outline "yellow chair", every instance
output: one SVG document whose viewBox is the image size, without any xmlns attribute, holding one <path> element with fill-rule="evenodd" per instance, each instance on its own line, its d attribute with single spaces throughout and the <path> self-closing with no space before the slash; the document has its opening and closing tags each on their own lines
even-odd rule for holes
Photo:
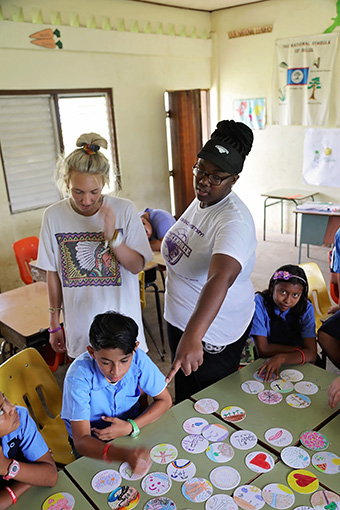
<svg viewBox="0 0 340 510">
<path fill-rule="evenodd" d="M 60 416 L 62 401 L 62 393 L 54 377 L 45 361 L 36 349 L 28 348 L 19 352 L 0 365 L 0 389 L 12 404 L 26 407 L 36 423 L 39 430 L 52 452 L 55 462 L 60 465 L 65 465 L 75 460 L 71 447 L 68 441 L 68 434 L 64 423 Z"/>
<path fill-rule="evenodd" d="M 329 295 L 325 281 L 321 271 L 318 265 L 313 262 L 300 264 L 298 265 L 305 271 L 307 278 L 309 286 L 309 290 L 308 297 L 312 303 L 314 308 L 315 313 L 316 325 L 316 329 L 317 331 L 322 324 L 321 317 L 326 316 L 331 305 L 332 304 Z"/>
</svg>

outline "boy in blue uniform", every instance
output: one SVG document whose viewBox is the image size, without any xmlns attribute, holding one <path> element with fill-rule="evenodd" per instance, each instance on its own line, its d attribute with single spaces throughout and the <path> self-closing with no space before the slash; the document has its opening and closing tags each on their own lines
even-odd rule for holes
<svg viewBox="0 0 340 510">
<path fill-rule="evenodd" d="M 171 397 L 167 389 L 164 376 L 152 361 L 137 345 L 138 327 L 134 320 L 116 312 L 106 312 L 95 317 L 90 329 L 90 344 L 87 348 L 87 352 L 77 357 L 68 370 L 64 381 L 63 402 L 61 415 L 64 420 L 70 437 L 77 453 L 94 458 L 102 458 L 107 461 L 127 461 L 136 472 L 142 472 L 149 460 L 148 450 L 142 449 L 133 449 L 120 448 L 106 442 L 121 436 L 137 436 L 140 428 L 156 420 L 170 408 L 172 403 Z M 154 401 L 139 415 L 138 402 L 142 392 L 152 397 Z"/>
<path fill-rule="evenodd" d="M 57 469 L 47 446 L 26 408 L 12 405 L 0 391 L 0 509 L 7 509 L 26 491 L 33 485 L 53 487 L 57 481 Z"/>
</svg>

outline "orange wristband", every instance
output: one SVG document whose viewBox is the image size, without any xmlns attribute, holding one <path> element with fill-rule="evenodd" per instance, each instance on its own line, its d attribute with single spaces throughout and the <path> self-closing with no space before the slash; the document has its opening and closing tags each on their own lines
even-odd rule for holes
<svg viewBox="0 0 340 510">
<path fill-rule="evenodd" d="M 14 492 L 10 487 L 6 486 L 4 487 L 5 489 L 9 494 L 11 497 L 13 506 L 17 501 L 17 497 Z"/>
<path fill-rule="evenodd" d="M 305 356 L 304 352 L 300 349 L 299 348 L 295 348 L 294 347 L 293 352 L 296 351 L 300 352 L 302 356 L 302 362 L 298 364 L 303 365 L 305 362 Z"/>
<path fill-rule="evenodd" d="M 108 444 L 106 444 L 105 448 L 104 448 L 102 457 L 105 462 L 109 463 L 111 462 L 108 457 L 108 451 L 111 445 L 109 442 Z"/>
</svg>

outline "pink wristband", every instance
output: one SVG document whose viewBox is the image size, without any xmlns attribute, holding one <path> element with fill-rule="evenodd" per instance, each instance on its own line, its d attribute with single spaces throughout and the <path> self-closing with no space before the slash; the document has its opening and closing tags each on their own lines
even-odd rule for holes
<svg viewBox="0 0 340 510">
<path fill-rule="evenodd" d="M 48 330 L 49 333 L 54 333 L 60 331 L 62 328 L 62 326 L 59 326 L 59 327 L 53 330 L 52 331 L 50 327 Z"/>
<path fill-rule="evenodd" d="M 305 362 L 305 356 L 304 352 L 300 349 L 299 348 L 295 348 L 294 347 L 293 352 L 296 351 L 300 352 L 302 356 L 302 362 L 298 364 L 303 365 Z"/>
<path fill-rule="evenodd" d="M 105 447 L 103 451 L 102 457 L 104 461 L 109 463 L 111 462 L 108 457 L 108 451 L 111 445 L 109 442 Z"/>
<path fill-rule="evenodd" d="M 12 499 L 12 504 L 14 505 L 17 501 L 17 497 L 14 492 L 10 487 L 6 486 L 4 487 L 7 492 L 8 492 Z"/>
</svg>

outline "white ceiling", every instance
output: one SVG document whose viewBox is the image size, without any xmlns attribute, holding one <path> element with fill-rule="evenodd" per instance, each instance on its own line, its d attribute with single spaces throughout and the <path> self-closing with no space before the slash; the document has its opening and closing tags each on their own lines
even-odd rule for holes
<svg viewBox="0 0 340 510">
<path fill-rule="evenodd" d="M 268 0 L 135 0 L 138 1 L 148 3 L 152 3 L 158 5 L 184 8 L 205 11 L 209 12 L 217 10 L 222 9 L 243 5 L 250 4 L 258 2 L 266 1 Z"/>
</svg>

